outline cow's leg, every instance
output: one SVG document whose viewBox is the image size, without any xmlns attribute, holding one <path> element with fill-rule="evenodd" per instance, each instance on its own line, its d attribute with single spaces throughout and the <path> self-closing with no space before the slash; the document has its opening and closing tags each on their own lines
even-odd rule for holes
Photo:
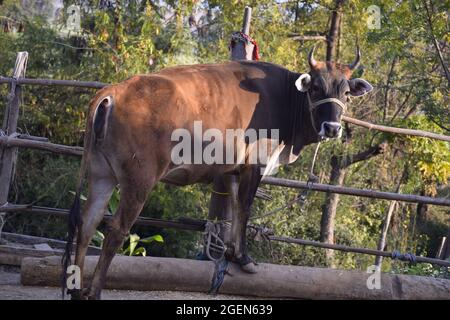
<svg viewBox="0 0 450 320">
<path fill-rule="evenodd" d="M 105 212 L 108 201 L 112 193 L 115 183 L 115 179 L 101 179 L 97 180 L 95 179 L 89 184 L 89 195 L 87 201 L 87 203 L 82 215 L 82 221 L 78 231 L 76 249 L 75 264 L 80 268 L 81 284 L 81 291 L 83 288 L 83 272 L 85 256 L 90 242 L 99 224 L 102 220 Z M 77 299 L 82 298 L 80 290 L 72 290 L 71 295 L 73 299 Z"/>
<path fill-rule="evenodd" d="M 250 211 L 261 177 L 260 172 L 260 168 L 256 166 L 245 166 L 240 173 L 240 180 L 236 198 L 236 190 L 230 189 L 229 191 L 234 200 L 233 209 L 232 234 L 232 240 L 234 248 L 233 253 L 233 260 L 240 264 L 243 270 L 249 273 L 256 273 L 255 265 L 250 257 L 248 256 L 246 240 L 246 229 L 248 220 L 250 216 Z"/>
<path fill-rule="evenodd" d="M 116 252 L 123 244 L 125 237 L 128 235 L 129 231 L 139 215 L 143 207 L 148 194 L 154 185 L 156 179 L 147 179 L 152 183 L 120 183 L 120 200 L 118 209 L 114 216 L 107 224 L 107 230 L 103 244 L 102 252 L 95 270 L 88 294 L 88 299 L 100 299 L 101 291 L 105 283 L 107 271 Z M 141 177 L 132 175 L 138 180 L 144 176 L 141 173 Z"/>
<path fill-rule="evenodd" d="M 76 250 L 75 263 L 80 269 L 81 280 L 80 278 L 81 290 L 71 290 L 71 299 L 79 299 L 83 298 L 82 292 L 84 287 L 83 284 L 83 272 L 85 257 L 89 244 L 97 228 L 104 216 L 108 202 L 110 198 L 114 188 L 117 183 L 109 168 L 102 158 L 96 158 L 91 160 L 91 164 L 89 180 L 88 195 L 87 201 L 81 217 L 81 224 L 78 229 L 76 244 Z"/>
</svg>

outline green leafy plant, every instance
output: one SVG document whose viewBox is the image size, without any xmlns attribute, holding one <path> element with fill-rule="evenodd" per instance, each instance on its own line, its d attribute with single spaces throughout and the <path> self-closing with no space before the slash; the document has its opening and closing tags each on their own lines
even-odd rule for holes
<svg viewBox="0 0 450 320">
<path fill-rule="evenodd" d="M 146 256 L 147 254 L 146 247 L 137 245 L 140 244 L 148 245 L 154 242 L 164 243 L 164 241 L 162 236 L 158 234 L 148 237 L 141 239 L 139 235 L 135 234 L 131 234 L 125 239 L 123 247 L 119 249 L 118 253 L 121 254 L 131 256 Z M 97 230 L 92 239 L 91 243 L 96 246 L 101 247 L 105 238 L 104 234 Z"/>
<path fill-rule="evenodd" d="M 160 235 L 155 235 L 142 239 L 136 234 L 130 234 L 125 241 L 125 245 L 124 246 L 118 253 L 125 255 L 134 256 L 146 256 L 147 253 L 145 247 L 142 246 L 138 247 L 138 243 L 145 244 L 149 244 L 156 241 L 162 243 L 164 238 Z"/>
</svg>

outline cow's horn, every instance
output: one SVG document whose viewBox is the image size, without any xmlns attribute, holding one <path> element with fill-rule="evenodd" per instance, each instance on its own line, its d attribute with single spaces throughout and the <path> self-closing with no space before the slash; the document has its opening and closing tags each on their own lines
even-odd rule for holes
<svg viewBox="0 0 450 320">
<path fill-rule="evenodd" d="M 350 64 L 349 65 L 349 69 L 352 71 L 356 69 L 359 66 L 360 62 L 361 54 L 359 46 L 357 46 L 356 49 L 356 58 L 354 62 Z"/>
<path fill-rule="evenodd" d="M 309 54 L 308 59 L 309 64 L 311 68 L 312 69 L 316 69 L 317 67 L 317 62 L 314 58 L 314 56 L 315 46 L 313 46 Z"/>
</svg>

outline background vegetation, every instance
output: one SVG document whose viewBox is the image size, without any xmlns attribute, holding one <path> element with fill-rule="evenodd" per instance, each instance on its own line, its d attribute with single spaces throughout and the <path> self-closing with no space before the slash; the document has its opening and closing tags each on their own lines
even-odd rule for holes
<svg viewBox="0 0 450 320">
<path fill-rule="evenodd" d="M 358 73 L 371 82 L 376 88 L 371 94 L 350 104 L 351 116 L 372 122 L 450 134 L 449 82 L 436 49 L 435 41 L 445 61 L 449 62 L 448 1 L 395 1 L 391 0 L 371 1 L 361 0 L 339 1 L 284 1 L 262 0 L 247 1 L 187 0 L 91 0 L 37 1 L 1 0 L 0 5 L 0 75 L 7 76 L 11 74 L 17 51 L 29 51 L 27 76 L 60 79 L 95 80 L 110 83 L 119 82 L 134 74 L 154 72 L 174 65 L 228 61 L 230 34 L 240 28 L 245 4 L 254 8 L 251 34 L 259 43 L 262 60 L 277 63 L 297 72 L 307 71 L 307 52 L 315 42 L 294 40 L 293 35 L 326 35 L 330 27 L 330 17 L 335 9 L 342 13 L 335 59 L 345 62 L 353 61 L 356 40 L 362 49 L 363 57 Z M 413 137 L 386 135 L 348 126 L 343 140 L 325 143 L 320 152 L 316 170 L 322 183 L 341 183 L 347 186 L 396 192 L 399 186 L 401 192 L 443 197 L 449 197 L 450 152 L 448 143 Z M 342 196 L 338 198 L 333 239 L 326 238 L 320 224 L 328 199 L 324 193 L 312 193 L 303 212 L 298 207 L 254 222 L 273 229 L 276 234 L 315 240 L 320 240 L 361 247 L 376 248 L 382 223 L 389 206 L 388 201 Z M 94 91 L 85 89 L 26 86 L 19 125 L 21 132 L 48 137 L 52 142 L 82 146 L 86 107 Z M 10 202 L 66 208 L 70 206 L 80 159 L 27 150 L 20 150 Z M 396 206 L 387 238 L 386 250 L 396 250 L 434 257 L 441 237 L 449 235 L 449 214 L 447 208 L 401 203 Z M 364 269 L 373 263 L 374 257 L 337 252 L 331 257 L 319 249 L 275 243 L 249 241 L 256 260 L 277 263 L 311 265 L 331 265 L 341 268 Z M 181 188 L 160 184 L 149 198 L 142 215 L 170 219 L 182 216 L 206 218 L 211 186 L 198 185 Z M 161 233 L 165 241 L 146 244 L 147 254 L 163 256 L 194 257 L 200 249 L 200 238 L 197 233 L 135 227 L 132 231 L 143 238 Z M 41 236 L 65 238 L 65 221 L 55 216 L 8 214 L 4 230 Z M 331 181 L 331 159 L 363 151 L 384 141 L 387 146 L 382 153 L 341 169 L 342 181 Z M 283 204 L 296 195 L 295 191 L 270 187 L 271 201 L 255 200 L 254 213 L 259 215 Z M 305 180 L 312 155 L 312 146 L 306 148 L 296 163 L 281 170 L 278 176 Z M 382 270 L 387 271 L 444 276 L 448 270 L 437 269 L 427 265 L 412 267 L 385 259 Z M 64 24 L 68 16 L 65 8 L 72 4 L 81 5 L 81 32 L 68 32 Z M 381 9 L 381 29 L 369 29 L 367 8 L 374 3 Z M 0 89 L 0 114 L 4 110 L 8 88 L 4 84 Z M 325 57 L 325 44 L 318 47 L 317 57 Z"/>
</svg>

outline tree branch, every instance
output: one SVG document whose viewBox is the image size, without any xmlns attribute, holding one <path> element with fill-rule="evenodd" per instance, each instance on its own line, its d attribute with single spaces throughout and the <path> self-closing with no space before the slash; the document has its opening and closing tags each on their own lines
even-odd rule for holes
<svg viewBox="0 0 450 320">
<path fill-rule="evenodd" d="M 341 11 L 342 7 L 345 2 L 345 0 L 336 0 L 335 4 L 335 8 L 332 12 L 331 21 L 330 27 L 327 40 L 326 61 L 331 61 L 335 55 L 336 51 L 336 40 L 338 36 L 341 16 Z"/>
<path fill-rule="evenodd" d="M 450 85 L 450 73 L 446 64 L 439 46 L 439 44 L 434 34 L 434 31 L 431 16 L 426 0 L 423 1 L 426 10 L 427 18 L 427 22 L 429 26 L 431 35 L 435 49 L 436 49 L 439 59 L 444 70 L 448 83 L 449 87 Z M 432 7 L 432 1 L 430 0 L 431 5 Z"/>
<path fill-rule="evenodd" d="M 356 154 L 346 156 L 345 158 L 341 159 L 340 164 L 339 163 L 340 168 L 346 168 L 353 164 L 358 162 L 367 160 L 377 155 L 384 153 L 388 145 L 386 141 L 377 145 L 371 147 L 364 151 L 362 151 Z"/>
</svg>

